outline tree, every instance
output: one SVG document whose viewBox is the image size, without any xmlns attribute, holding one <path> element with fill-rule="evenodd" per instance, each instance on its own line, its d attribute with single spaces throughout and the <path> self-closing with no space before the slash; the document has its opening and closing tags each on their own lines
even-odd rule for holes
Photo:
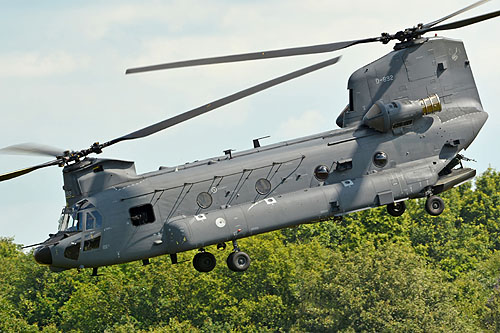
<svg viewBox="0 0 500 333">
<path fill-rule="evenodd" d="M 448 208 L 439 217 L 430 217 L 423 209 L 425 199 L 407 201 L 407 212 L 399 218 L 389 216 L 383 207 L 347 215 L 342 219 L 310 224 L 240 240 L 239 246 L 251 255 L 252 263 L 248 271 L 241 273 L 229 271 L 224 263 L 229 252 L 212 249 L 219 265 L 208 274 L 195 271 L 190 262 L 196 251 L 179 254 L 179 264 L 173 266 L 166 256 L 152 259 L 152 265 L 143 266 L 138 262 L 101 268 L 99 277 L 91 277 L 89 270 L 70 270 L 56 274 L 34 262 L 32 254 L 23 252 L 11 239 L 0 239 L 0 331 L 147 332 L 185 331 L 190 332 L 339 331 L 500 331 L 500 285 L 498 273 L 500 269 L 500 223 L 499 218 L 500 174 L 490 169 L 476 179 L 475 186 L 466 184 L 442 194 Z"/>
<path fill-rule="evenodd" d="M 438 270 L 434 270 L 408 246 L 404 244 L 386 244 L 377 248 L 370 242 L 366 242 L 356 249 L 343 252 L 334 252 L 328 259 L 327 267 L 316 277 L 302 280 L 299 287 L 301 300 L 298 310 L 298 319 L 295 328 L 299 331 L 405 331 L 417 332 L 440 331 L 473 331 L 477 328 L 459 313 L 454 307 L 450 285 Z"/>
</svg>

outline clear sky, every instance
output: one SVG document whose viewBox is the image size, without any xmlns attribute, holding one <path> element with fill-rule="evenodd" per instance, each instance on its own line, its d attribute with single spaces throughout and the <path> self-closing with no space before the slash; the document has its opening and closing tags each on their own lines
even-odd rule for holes
<svg viewBox="0 0 500 333">
<path fill-rule="evenodd" d="M 337 55 L 343 55 L 342 60 L 335 65 L 263 92 L 144 139 L 121 143 L 107 149 L 102 157 L 135 161 L 138 173 L 155 170 L 161 165 L 170 166 L 221 154 L 224 149 L 244 150 L 251 147 L 253 138 L 270 135 L 263 143 L 267 144 L 336 128 L 335 119 L 348 101 L 346 86 L 350 73 L 390 51 L 394 43 L 362 45 L 328 54 L 181 69 L 125 76 L 125 68 L 193 58 L 316 44 L 378 36 L 382 32 L 393 33 L 416 24 L 431 22 L 469 4 L 463 0 L 427 1 L 325 1 L 288 0 L 284 1 L 25 1 L 0 1 L 0 147 L 29 142 L 76 150 L 89 147 L 95 141 L 106 141 L 253 85 Z M 27 244 L 43 241 L 48 234 L 57 230 L 57 220 L 64 203 L 61 169 L 52 166 L 0 184 L 0 236 L 14 237 L 17 243 Z M 500 29 L 500 19 L 493 20 L 441 34 L 464 41 L 484 108 L 491 115 L 483 130 L 465 155 L 479 162 L 467 164 L 481 172 L 489 166 L 500 169 L 497 131 L 500 127 L 498 111 L 500 47 L 497 34 Z M 0 174 L 50 160 L 46 157 L 0 155 Z M 498 0 L 494 0 L 450 21 L 498 10 Z"/>
</svg>

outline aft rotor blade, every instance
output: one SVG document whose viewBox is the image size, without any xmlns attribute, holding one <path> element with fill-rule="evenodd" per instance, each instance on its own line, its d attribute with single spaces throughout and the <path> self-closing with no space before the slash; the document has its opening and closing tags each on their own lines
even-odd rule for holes
<svg viewBox="0 0 500 333">
<path fill-rule="evenodd" d="M 198 59 L 174 62 L 156 65 L 127 69 L 126 74 L 138 73 L 143 72 L 185 67 L 213 64 L 236 62 L 264 59 L 283 57 L 322 53 L 331 52 L 352 46 L 358 44 L 379 41 L 379 37 L 371 38 L 348 41 L 339 42 L 309 46 L 274 50 L 248 53 Z"/>
<path fill-rule="evenodd" d="M 0 149 L 0 153 L 7 154 L 18 154 L 37 155 L 57 157 L 58 156 L 63 156 L 64 152 L 59 149 L 49 146 L 32 143 L 25 143 L 23 144 L 19 144 L 10 146 Z"/>
<path fill-rule="evenodd" d="M 491 1 L 489 0 L 480 0 L 470 5 L 455 12 L 444 17 L 429 23 L 423 25 L 423 28 L 429 28 L 444 21 L 460 14 L 477 7 L 485 3 Z"/>
<path fill-rule="evenodd" d="M 486 14 L 485 14 L 467 19 L 462 20 L 450 23 L 432 27 L 427 29 L 422 29 L 422 34 L 431 31 L 437 31 L 450 30 L 460 28 L 496 17 L 500 15 L 500 10 L 498 11 L 493 12 Z"/>
<path fill-rule="evenodd" d="M 126 135 L 103 144 L 103 148 L 121 141 L 135 139 L 145 137 L 175 125 L 203 114 L 238 100 L 254 94 L 287 81 L 304 75 L 339 62 L 340 56 L 328 60 L 296 71 L 254 86 L 207 104 L 165 120 Z"/>
<path fill-rule="evenodd" d="M 14 178 L 18 177 L 36 170 L 39 169 L 50 166 L 58 165 L 60 162 L 59 160 L 56 160 L 30 167 L 12 172 L 6 174 L 0 175 L 0 182 Z"/>
</svg>

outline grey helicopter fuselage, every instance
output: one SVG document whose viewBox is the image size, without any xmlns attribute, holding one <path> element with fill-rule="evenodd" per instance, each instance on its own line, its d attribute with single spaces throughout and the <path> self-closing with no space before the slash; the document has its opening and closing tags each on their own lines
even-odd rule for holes
<svg viewBox="0 0 500 333">
<path fill-rule="evenodd" d="M 463 43 L 459 41 L 438 37 L 419 39 L 396 47 L 392 52 L 354 72 L 348 82 L 349 104 L 336 121 L 340 129 L 288 141 L 173 167 L 162 167 L 157 171 L 136 175 L 134 162 L 89 158 L 64 167 L 64 187 L 67 203 L 61 220 L 59 232 L 35 250 L 35 258 L 55 271 L 81 267 L 98 267 L 202 248 L 282 228 L 343 215 L 352 212 L 439 193 L 473 177 L 476 171 L 469 169 L 454 169 L 458 154 L 472 143 L 488 117 L 482 108 Z"/>
</svg>

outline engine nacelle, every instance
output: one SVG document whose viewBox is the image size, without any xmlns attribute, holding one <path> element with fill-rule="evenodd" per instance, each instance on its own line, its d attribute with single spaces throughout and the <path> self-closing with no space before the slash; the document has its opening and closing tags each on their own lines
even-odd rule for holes
<svg viewBox="0 0 500 333">
<path fill-rule="evenodd" d="M 382 101 L 377 101 L 368 111 L 363 118 L 363 124 L 380 132 L 386 132 L 390 130 L 406 126 L 411 126 L 413 122 L 425 115 L 443 110 L 438 94 L 435 94 L 419 100 L 397 100 L 385 105 Z"/>
</svg>

